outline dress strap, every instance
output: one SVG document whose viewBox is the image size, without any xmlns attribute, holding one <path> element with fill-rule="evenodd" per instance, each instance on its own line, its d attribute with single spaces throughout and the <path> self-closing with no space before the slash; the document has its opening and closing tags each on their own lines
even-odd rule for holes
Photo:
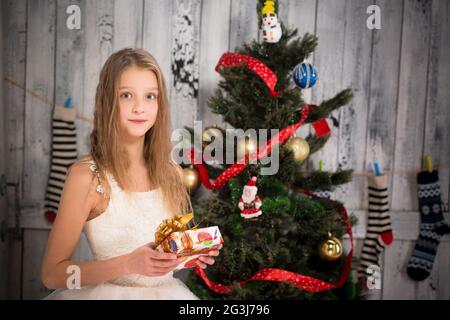
<svg viewBox="0 0 450 320">
<path fill-rule="evenodd" d="M 96 164 L 95 164 L 94 160 L 87 158 L 89 159 L 83 159 L 79 162 L 83 163 L 87 163 L 90 164 L 89 168 L 91 172 L 93 172 L 95 176 L 96 176 L 98 180 L 98 184 L 96 188 L 96 191 L 104 196 L 105 192 L 104 185 L 103 187 L 101 176 L 100 178 L 100 173 L 98 169 Z"/>
<path fill-rule="evenodd" d="M 99 183 L 96 188 L 96 191 L 101 194 L 104 195 L 104 187 L 101 180 L 99 171 L 95 163 L 94 164 L 93 160 L 89 168 L 93 173 L 97 176 Z"/>
</svg>

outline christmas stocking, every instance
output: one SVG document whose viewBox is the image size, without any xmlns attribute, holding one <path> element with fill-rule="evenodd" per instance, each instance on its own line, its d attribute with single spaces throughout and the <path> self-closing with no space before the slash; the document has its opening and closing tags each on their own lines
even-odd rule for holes
<svg viewBox="0 0 450 320">
<path fill-rule="evenodd" d="M 45 217 L 49 222 L 53 222 L 57 213 L 60 199 L 66 176 L 68 167 L 77 159 L 76 138 L 76 130 L 75 123 L 76 113 L 74 108 L 66 108 L 59 106 L 55 106 L 52 119 L 52 156 L 50 172 L 46 193 L 45 204 Z"/>
<path fill-rule="evenodd" d="M 388 182 L 386 174 L 379 176 L 369 176 L 368 185 L 368 199 L 369 203 L 368 210 L 368 219 L 366 237 L 363 243 L 360 266 L 359 267 L 358 272 L 360 276 L 367 275 L 367 268 L 374 265 L 379 267 L 379 255 L 384 249 L 388 245 L 393 241 L 393 237 L 389 212 L 388 197 Z"/>
<path fill-rule="evenodd" d="M 443 234 L 450 232 L 450 228 L 443 219 L 438 172 L 435 170 L 431 172 L 426 171 L 420 172 L 417 176 L 419 205 L 421 221 L 419 235 L 407 267 L 407 272 L 410 278 L 418 281 L 423 280 L 428 277 L 432 270 L 433 264 L 440 240 Z"/>
</svg>

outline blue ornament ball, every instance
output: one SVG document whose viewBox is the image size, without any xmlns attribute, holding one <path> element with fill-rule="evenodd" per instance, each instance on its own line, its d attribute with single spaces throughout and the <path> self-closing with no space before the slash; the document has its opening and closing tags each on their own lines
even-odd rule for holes
<svg viewBox="0 0 450 320">
<path fill-rule="evenodd" d="M 317 73 L 313 66 L 309 63 L 304 62 L 299 64 L 294 68 L 293 75 L 293 79 L 296 84 L 297 85 L 303 89 L 309 88 L 315 85 L 315 84 L 317 80 Z"/>
</svg>

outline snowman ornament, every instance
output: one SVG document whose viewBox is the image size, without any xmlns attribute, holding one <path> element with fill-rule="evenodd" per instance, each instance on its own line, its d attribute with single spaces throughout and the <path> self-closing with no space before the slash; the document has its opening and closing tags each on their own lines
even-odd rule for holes
<svg viewBox="0 0 450 320">
<path fill-rule="evenodd" d="M 243 193 L 241 198 L 240 198 L 238 206 L 241 212 L 241 217 L 248 219 L 256 218 L 262 214 L 262 212 L 260 209 L 262 203 L 261 199 L 257 195 L 256 178 L 257 177 L 253 176 L 244 187 Z"/>
<path fill-rule="evenodd" d="M 282 35 L 282 31 L 281 26 L 278 20 L 276 13 L 272 12 L 269 12 L 263 15 L 261 28 L 263 40 L 268 43 L 277 43 L 280 39 Z"/>
</svg>

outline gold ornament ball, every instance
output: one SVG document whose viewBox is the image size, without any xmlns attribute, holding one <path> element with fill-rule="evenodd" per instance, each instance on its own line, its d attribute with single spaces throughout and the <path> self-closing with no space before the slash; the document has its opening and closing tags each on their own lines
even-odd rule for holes
<svg viewBox="0 0 450 320">
<path fill-rule="evenodd" d="M 213 140 L 212 138 L 214 137 L 214 140 L 219 139 L 223 139 L 223 134 L 221 130 L 216 126 L 212 126 L 205 129 L 202 133 L 202 143 L 203 147 L 205 147 L 210 144 Z"/>
<path fill-rule="evenodd" d="M 190 192 L 194 191 L 198 188 L 200 180 L 198 170 L 191 166 L 183 169 L 183 181 L 184 185 L 188 192 Z"/>
<path fill-rule="evenodd" d="M 245 138 L 238 138 L 237 145 L 237 155 L 238 159 L 242 158 L 246 155 L 248 155 L 254 152 L 258 148 L 257 141 L 256 139 L 250 136 L 246 136 Z"/>
<path fill-rule="evenodd" d="M 339 259 L 342 255 L 343 253 L 343 247 L 341 241 L 335 237 L 331 236 L 330 236 L 325 240 L 319 243 L 319 255 L 322 260 L 329 261 L 335 261 Z"/>
<path fill-rule="evenodd" d="M 293 152 L 294 160 L 297 161 L 302 161 L 306 159 L 309 155 L 310 153 L 310 148 L 308 143 L 306 140 L 296 137 L 295 137 L 288 139 L 289 140 L 285 143 L 285 147 L 289 150 Z"/>
</svg>

